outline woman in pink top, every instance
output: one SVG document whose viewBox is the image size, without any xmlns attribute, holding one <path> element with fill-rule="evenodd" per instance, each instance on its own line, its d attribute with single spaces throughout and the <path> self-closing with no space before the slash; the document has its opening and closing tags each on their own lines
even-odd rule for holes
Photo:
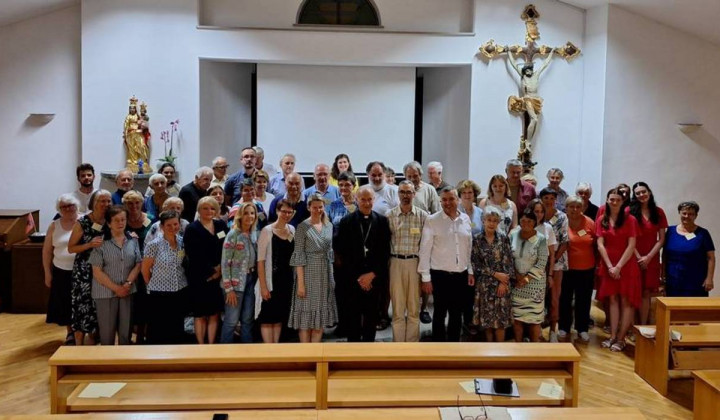
<svg viewBox="0 0 720 420">
<path fill-rule="evenodd" d="M 659 290 L 661 273 L 660 252 L 664 244 L 665 234 L 668 224 L 664 211 L 656 205 L 652 191 L 646 183 L 638 182 L 633 185 L 632 192 L 632 199 L 630 205 L 630 212 L 638 222 L 638 233 L 635 253 L 640 269 L 642 284 L 642 301 L 639 320 L 642 325 L 647 324 L 650 308 L 650 294 Z"/>
<path fill-rule="evenodd" d="M 633 308 L 639 308 L 641 301 L 641 292 L 640 275 L 637 260 L 633 255 L 635 250 L 637 233 L 637 221 L 632 215 L 626 214 L 625 209 L 626 203 L 623 199 L 622 193 L 617 187 L 608 191 L 606 211 L 596 228 L 598 240 L 598 249 L 601 259 L 599 275 L 602 279 L 598 293 L 598 299 L 609 298 L 609 311 L 611 327 L 610 337 L 602 342 L 602 347 L 609 348 L 613 351 L 619 352 L 625 349 L 625 336 L 632 323 L 634 312 Z"/>
</svg>

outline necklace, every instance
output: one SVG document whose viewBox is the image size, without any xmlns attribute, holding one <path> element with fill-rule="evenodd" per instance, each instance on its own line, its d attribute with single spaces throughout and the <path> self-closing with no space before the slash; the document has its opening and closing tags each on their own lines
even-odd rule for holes
<svg viewBox="0 0 720 420">
<path fill-rule="evenodd" d="M 367 240 L 369 236 L 372 226 L 372 218 L 369 223 L 369 224 L 367 232 L 365 232 L 362 222 L 360 224 L 361 233 L 363 245 L 364 256 L 367 257 L 367 252 L 368 254 L 369 250 L 367 247 Z"/>
</svg>

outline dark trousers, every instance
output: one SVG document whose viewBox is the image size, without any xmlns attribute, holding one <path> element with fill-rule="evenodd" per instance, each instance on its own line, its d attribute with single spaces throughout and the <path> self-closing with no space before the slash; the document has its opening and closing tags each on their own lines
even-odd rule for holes
<svg viewBox="0 0 720 420">
<path fill-rule="evenodd" d="M 187 287 L 177 292 L 156 292 L 150 291 L 148 297 L 148 344 L 179 344 L 185 342 L 184 323 L 184 319 L 187 313 Z"/>
<path fill-rule="evenodd" d="M 348 342 L 375 342 L 376 328 L 378 321 L 379 307 L 380 289 L 373 280 L 373 287 L 368 291 L 364 291 L 360 287 L 356 280 L 355 282 L 347 284 L 346 295 L 346 302 L 338 304 L 346 306 L 346 311 L 345 318 Z"/>
<path fill-rule="evenodd" d="M 462 316 L 468 303 L 469 296 L 472 296 L 474 288 L 468 285 L 468 271 L 456 273 L 437 270 L 430 270 L 431 281 L 433 287 L 434 309 L 432 328 L 432 337 L 434 342 L 446 342 L 444 341 L 456 342 L 460 341 L 460 337 L 462 322 Z M 448 315 L 448 319 L 447 332 L 445 326 L 445 319 Z"/>
<path fill-rule="evenodd" d="M 594 269 L 587 270 L 569 270 L 565 272 L 561 286 L 560 302 L 559 309 L 559 329 L 569 333 L 573 322 L 573 296 L 575 299 L 574 315 L 575 327 L 578 333 L 587 332 L 589 326 L 591 302 L 594 280 Z"/>
</svg>

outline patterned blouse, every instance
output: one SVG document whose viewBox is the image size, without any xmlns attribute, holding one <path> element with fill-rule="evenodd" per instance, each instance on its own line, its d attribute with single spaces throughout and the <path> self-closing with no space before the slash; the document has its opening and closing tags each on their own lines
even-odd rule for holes
<svg viewBox="0 0 720 420">
<path fill-rule="evenodd" d="M 558 248 L 564 244 L 569 243 L 569 235 L 568 230 L 569 228 L 567 215 L 561 211 L 557 210 L 554 216 L 545 221 L 550 224 L 555 234 L 557 246 Z M 567 271 L 568 269 L 567 250 L 560 257 L 555 260 L 555 264 L 553 268 L 554 271 Z"/>
<path fill-rule="evenodd" d="M 542 234 L 536 234 L 528 239 L 523 239 L 521 235 L 521 230 L 517 229 L 511 233 L 510 240 L 514 258 L 516 272 L 523 274 L 527 274 L 530 279 L 530 283 L 522 288 L 514 289 L 513 293 L 523 298 L 534 299 L 544 298 L 546 279 L 545 271 L 549 254 L 546 239 Z"/>
<path fill-rule="evenodd" d="M 223 251 L 221 264 L 222 276 L 222 287 L 226 293 L 233 291 L 244 292 L 246 277 L 249 272 L 253 271 L 256 265 L 256 233 L 254 232 L 249 236 L 236 229 L 231 229 L 227 235 L 223 247 Z"/>
<path fill-rule="evenodd" d="M 499 282 L 492 277 L 495 272 L 499 272 L 508 274 L 512 280 L 515 276 L 515 266 L 510 242 L 508 236 L 498 230 L 494 240 L 491 244 L 485 236 L 483 228 L 480 233 L 474 236 L 472 248 L 471 260 L 476 278 L 476 281 L 482 281 L 494 284 Z"/>
<path fill-rule="evenodd" d="M 162 235 L 156 238 L 145 246 L 145 257 L 154 259 L 151 276 L 147 286 L 147 290 L 153 292 L 175 292 L 185 288 L 188 284 L 182 264 L 185 255 L 182 236 L 176 234 L 177 247 L 173 250 L 168 241 Z"/>
</svg>

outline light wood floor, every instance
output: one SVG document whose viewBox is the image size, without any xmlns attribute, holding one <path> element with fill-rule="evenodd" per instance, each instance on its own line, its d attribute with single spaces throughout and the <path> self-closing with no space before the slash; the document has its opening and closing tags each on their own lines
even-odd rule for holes
<svg viewBox="0 0 720 420">
<path fill-rule="evenodd" d="M 44 324 L 44 315 L 18 315 L 1 313 L 0 318 L 0 414 L 49 414 L 49 393 L 47 360 L 65 339 L 65 328 Z M 580 407 L 636 406 L 650 419 L 671 419 L 684 420 L 692 418 L 692 382 L 687 379 L 671 381 L 671 399 L 663 398 L 633 372 L 632 347 L 623 354 L 612 353 L 599 347 L 603 334 L 597 327 L 591 332 L 592 342 L 588 345 L 576 345 L 582 355 L 580 385 Z"/>
</svg>

